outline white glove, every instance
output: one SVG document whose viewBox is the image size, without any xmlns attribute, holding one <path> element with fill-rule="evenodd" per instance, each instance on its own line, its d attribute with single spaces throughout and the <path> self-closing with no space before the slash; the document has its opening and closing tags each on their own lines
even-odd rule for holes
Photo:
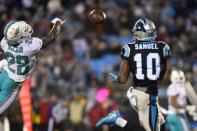
<svg viewBox="0 0 197 131">
<path fill-rule="evenodd" d="M 193 121 L 197 121 L 197 114 L 195 114 L 192 116 L 193 120 Z"/>
<path fill-rule="evenodd" d="M 196 112 L 197 110 L 196 106 L 194 105 L 188 105 L 187 107 L 186 105 L 186 109 L 190 115 L 191 114 L 192 114 Z"/>
<path fill-rule="evenodd" d="M 55 18 L 50 22 L 54 24 L 59 21 L 62 25 L 65 21 L 65 20 L 62 21 L 61 19 L 56 17 L 57 18 Z"/>
<path fill-rule="evenodd" d="M 197 121 L 197 107 L 194 105 L 189 105 L 185 107 L 187 108 L 186 109 L 191 117 L 192 117 L 194 121 Z"/>
</svg>

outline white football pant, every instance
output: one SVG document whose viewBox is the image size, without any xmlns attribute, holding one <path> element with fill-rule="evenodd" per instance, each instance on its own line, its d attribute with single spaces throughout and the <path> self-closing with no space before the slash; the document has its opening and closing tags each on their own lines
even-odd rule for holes
<svg viewBox="0 0 197 131">
<path fill-rule="evenodd" d="M 140 123 L 145 129 L 147 131 L 160 131 L 160 126 L 165 123 L 165 121 L 163 115 L 162 115 L 158 105 L 158 97 L 153 95 L 148 94 L 142 91 L 134 89 L 133 86 L 132 88 L 131 86 L 127 92 L 127 96 L 129 99 L 132 106 L 138 114 Z"/>
</svg>

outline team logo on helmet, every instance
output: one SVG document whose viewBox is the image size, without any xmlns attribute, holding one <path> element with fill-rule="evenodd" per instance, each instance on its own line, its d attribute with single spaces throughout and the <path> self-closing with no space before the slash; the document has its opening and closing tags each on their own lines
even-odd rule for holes
<svg viewBox="0 0 197 131">
<path fill-rule="evenodd" d="M 156 33 L 156 29 L 154 23 L 151 21 L 145 18 L 144 19 L 140 19 L 135 23 L 133 28 L 132 31 L 134 36 L 133 36 L 135 40 L 148 40 L 155 39 L 157 35 Z"/>
<path fill-rule="evenodd" d="M 25 42 L 25 39 L 29 38 L 33 32 L 33 31 L 30 25 L 23 21 L 12 21 L 10 22 L 6 25 L 6 26 L 4 30 L 4 35 L 5 39 L 7 39 L 10 44 L 15 45 L 16 45 L 23 42 L 24 40 Z"/>
</svg>

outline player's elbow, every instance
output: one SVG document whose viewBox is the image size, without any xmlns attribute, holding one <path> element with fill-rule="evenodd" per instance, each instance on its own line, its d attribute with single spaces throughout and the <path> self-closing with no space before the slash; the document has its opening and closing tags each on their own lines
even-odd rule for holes
<svg viewBox="0 0 197 131">
<path fill-rule="evenodd" d="M 121 84 L 125 84 L 128 80 L 128 78 L 124 77 L 120 77 L 119 80 L 120 85 Z"/>
</svg>

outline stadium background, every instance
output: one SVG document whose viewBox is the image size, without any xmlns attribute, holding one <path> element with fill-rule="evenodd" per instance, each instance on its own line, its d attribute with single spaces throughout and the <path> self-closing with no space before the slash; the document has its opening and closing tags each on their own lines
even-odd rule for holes
<svg viewBox="0 0 197 131">
<path fill-rule="evenodd" d="M 47 130 L 48 121 L 51 115 L 51 110 L 54 105 L 59 102 L 63 103 L 69 111 L 66 120 L 56 125 L 56 129 L 64 128 L 64 130 L 83 131 L 103 130 L 101 129 L 95 129 L 94 125 L 97 120 L 109 112 L 109 111 L 118 107 L 129 120 L 136 122 L 136 114 L 134 114 L 125 95 L 127 88 L 132 83 L 122 86 L 113 85 L 106 75 L 110 72 L 118 72 L 120 61 L 119 53 L 122 45 L 132 41 L 131 30 L 134 23 L 139 17 L 146 17 L 154 21 L 158 29 L 159 34 L 156 40 L 161 40 L 167 42 L 170 46 L 172 50 L 172 57 L 169 62 L 169 67 L 166 75 L 160 86 L 159 94 L 162 106 L 167 107 L 166 89 L 170 82 L 169 78 L 170 72 L 173 68 L 178 68 L 183 70 L 187 78 L 197 91 L 197 44 L 196 40 L 197 36 L 197 0 L 48 0 L 0 0 L 0 38 L 3 38 L 3 30 L 5 25 L 11 20 L 17 19 L 24 20 L 31 24 L 34 31 L 33 36 L 40 37 L 44 37 L 51 28 L 50 20 L 56 17 L 56 16 L 66 20 L 59 38 L 48 48 L 40 53 L 35 70 L 31 78 L 31 92 L 33 108 L 32 116 L 35 131 L 43 131 Z M 18 99 L 6 113 L 11 123 L 11 129 L 15 131 L 20 131 L 22 127 L 22 116 Z M 99 25 L 93 25 L 88 19 L 88 13 L 93 9 L 101 9 L 105 11 L 107 15 L 106 23 Z M 107 88 L 111 94 L 103 104 L 99 104 L 95 99 L 96 91 L 101 88 Z M 112 131 L 121 130 L 113 127 Z"/>
</svg>

